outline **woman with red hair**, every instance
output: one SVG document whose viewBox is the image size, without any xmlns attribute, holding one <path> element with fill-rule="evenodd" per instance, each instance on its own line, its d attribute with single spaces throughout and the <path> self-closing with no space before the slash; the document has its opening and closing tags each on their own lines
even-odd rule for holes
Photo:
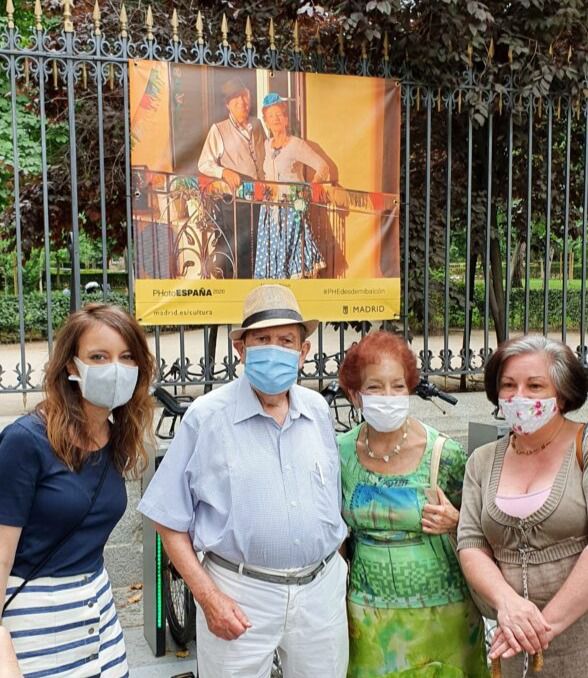
<svg viewBox="0 0 588 678">
<path fill-rule="evenodd" d="M 348 678 L 406 677 L 417 678 L 456 678 L 488 675 L 484 645 L 484 631 L 481 618 L 471 599 L 448 537 L 457 527 L 466 455 L 455 440 L 439 438 L 439 432 L 409 415 L 409 395 L 420 381 L 415 356 L 402 338 L 387 332 L 375 332 L 365 337 L 348 351 L 340 370 L 340 384 L 365 420 L 360 425 L 339 437 L 343 494 L 343 515 L 350 528 L 352 553 L 348 606 L 350 634 L 350 658 Z M 432 456 L 442 443 L 437 481 L 431 489 Z"/>
</svg>

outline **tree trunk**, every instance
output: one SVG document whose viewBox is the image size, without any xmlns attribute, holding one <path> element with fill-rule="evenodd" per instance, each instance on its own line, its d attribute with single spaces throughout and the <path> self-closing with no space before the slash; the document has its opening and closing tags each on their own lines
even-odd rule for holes
<svg viewBox="0 0 588 678">
<path fill-rule="evenodd" d="M 511 288 L 521 288 L 523 285 L 523 276 L 524 260 L 526 252 L 526 242 L 517 239 L 511 260 L 511 266 L 510 270 L 511 276 Z"/>
</svg>

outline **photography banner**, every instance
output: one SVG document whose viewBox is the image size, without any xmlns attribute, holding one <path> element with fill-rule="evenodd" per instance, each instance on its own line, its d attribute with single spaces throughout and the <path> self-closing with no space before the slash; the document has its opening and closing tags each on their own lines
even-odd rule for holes
<svg viewBox="0 0 588 678">
<path fill-rule="evenodd" d="M 144 325 L 239 323 L 244 296 L 261 282 L 279 282 L 293 288 L 305 315 L 326 321 L 395 319 L 400 311 L 399 208 L 400 155 L 400 87 L 396 81 L 375 78 L 171 64 L 152 61 L 133 61 L 130 68 L 133 208 L 136 278 L 136 316 Z"/>
</svg>

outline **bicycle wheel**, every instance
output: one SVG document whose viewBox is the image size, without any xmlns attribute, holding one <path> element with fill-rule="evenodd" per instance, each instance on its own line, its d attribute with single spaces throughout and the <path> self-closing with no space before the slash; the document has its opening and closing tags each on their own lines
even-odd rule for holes
<svg viewBox="0 0 588 678">
<path fill-rule="evenodd" d="M 192 593 L 172 563 L 168 561 L 164 576 L 164 594 L 166 615 L 171 635 L 178 645 L 183 646 L 195 638 L 196 620 L 196 608 Z"/>
</svg>

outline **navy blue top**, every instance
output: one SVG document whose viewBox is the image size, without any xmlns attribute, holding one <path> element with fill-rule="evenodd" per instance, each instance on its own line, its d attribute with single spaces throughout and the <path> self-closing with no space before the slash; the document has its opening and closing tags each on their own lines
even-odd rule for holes
<svg viewBox="0 0 588 678">
<path fill-rule="evenodd" d="M 37 415 L 31 414 L 20 418 L 0 432 L 0 524 L 22 528 L 11 575 L 25 578 L 46 555 L 76 524 L 88 509 L 105 464 L 110 465 L 100 492 L 91 511 L 74 533 L 36 576 L 68 576 L 94 572 L 102 567 L 104 546 L 111 532 L 125 511 L 127 498 L 124 479 L 111 462 L 111 453 L 109 444 L 92 455 L 79 472 L 72 472 L 55 455 L 48 441 L 45 425 Z"/>
</svg>

